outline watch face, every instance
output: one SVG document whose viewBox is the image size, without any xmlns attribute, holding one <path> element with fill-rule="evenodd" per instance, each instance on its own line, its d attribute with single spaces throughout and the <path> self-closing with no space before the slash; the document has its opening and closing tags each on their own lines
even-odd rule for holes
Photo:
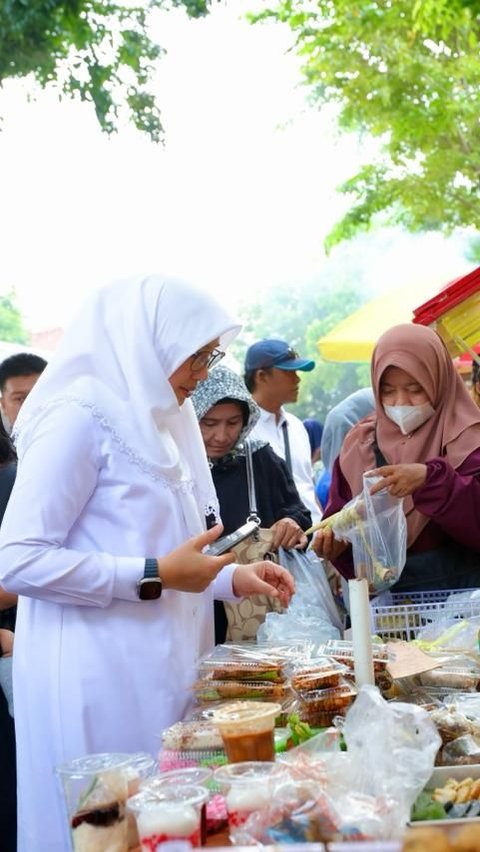
<svg viewBox="0 0 480 852">
<path fill-rule="evenodd" d="M 138 582 L 137 589 L 138 597 L 142 600 L 155 600 L 160 598 L 162 591 L 162 581 L 158 578 L 144 578 Z"/>
</svg>

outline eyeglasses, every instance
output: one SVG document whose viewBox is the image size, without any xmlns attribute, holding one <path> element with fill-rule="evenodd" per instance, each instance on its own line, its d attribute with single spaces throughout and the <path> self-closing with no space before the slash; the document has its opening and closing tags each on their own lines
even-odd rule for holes
<svg viewBox="0 0 480 852">
<path fill-rule="evenodd" d="M 191 359 L 190 368 L 192 372 L 199 372 L 205 368 L 210 369 L 218 363 L 225 356 L 225 352 L 219 349 L 215 349 L 208 352 L 195 352 Z"/>
</svg>

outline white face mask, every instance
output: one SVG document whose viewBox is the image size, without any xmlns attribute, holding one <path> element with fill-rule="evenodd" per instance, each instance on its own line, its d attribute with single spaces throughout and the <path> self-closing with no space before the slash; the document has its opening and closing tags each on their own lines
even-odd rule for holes
<svg viewBox="0 0 480 852">
<path fill-rule="evenodd" d="M 429 402 L 419 405 L 414 405 L 394 406 L 384 405 L 385 412 L 388 418 L 398 425 L 403 435 L 408 435 L 417 429 L 427 421 L 434 415 L 435 411 Z"/>
</svg>

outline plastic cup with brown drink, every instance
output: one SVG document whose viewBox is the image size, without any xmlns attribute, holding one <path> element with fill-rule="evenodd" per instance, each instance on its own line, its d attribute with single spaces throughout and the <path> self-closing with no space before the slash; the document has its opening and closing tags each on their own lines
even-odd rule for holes
<svg viewBox="0 0 480 852">
<path fill-rule="evenodd" d="M 235 763 L 249 761 L 271 761 L 275 760 L 274 739 L 275 718 L 280 714 L 282 708 L 279 704 L 251 701 L 238 701 L 223 706 L 214 711 L 212 718 L 222 737 L 226 754 L 230 763 Z"/>
</svg>

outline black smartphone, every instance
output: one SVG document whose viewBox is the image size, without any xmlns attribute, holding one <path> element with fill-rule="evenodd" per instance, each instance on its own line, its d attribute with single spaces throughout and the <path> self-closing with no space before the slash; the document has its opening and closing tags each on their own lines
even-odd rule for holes
<svg viewBox="0 0 480 852">
<path fill-rule="evenodd" d="M 204 553 L 211 555 L 218 556 L 230 550 L 243 541 L 254 534 L 260 525 L 253 521 L 248 521 L 235 531 L 225 536 L 220 537 L 210 545 L 205 548 Z"/>
</svg>

